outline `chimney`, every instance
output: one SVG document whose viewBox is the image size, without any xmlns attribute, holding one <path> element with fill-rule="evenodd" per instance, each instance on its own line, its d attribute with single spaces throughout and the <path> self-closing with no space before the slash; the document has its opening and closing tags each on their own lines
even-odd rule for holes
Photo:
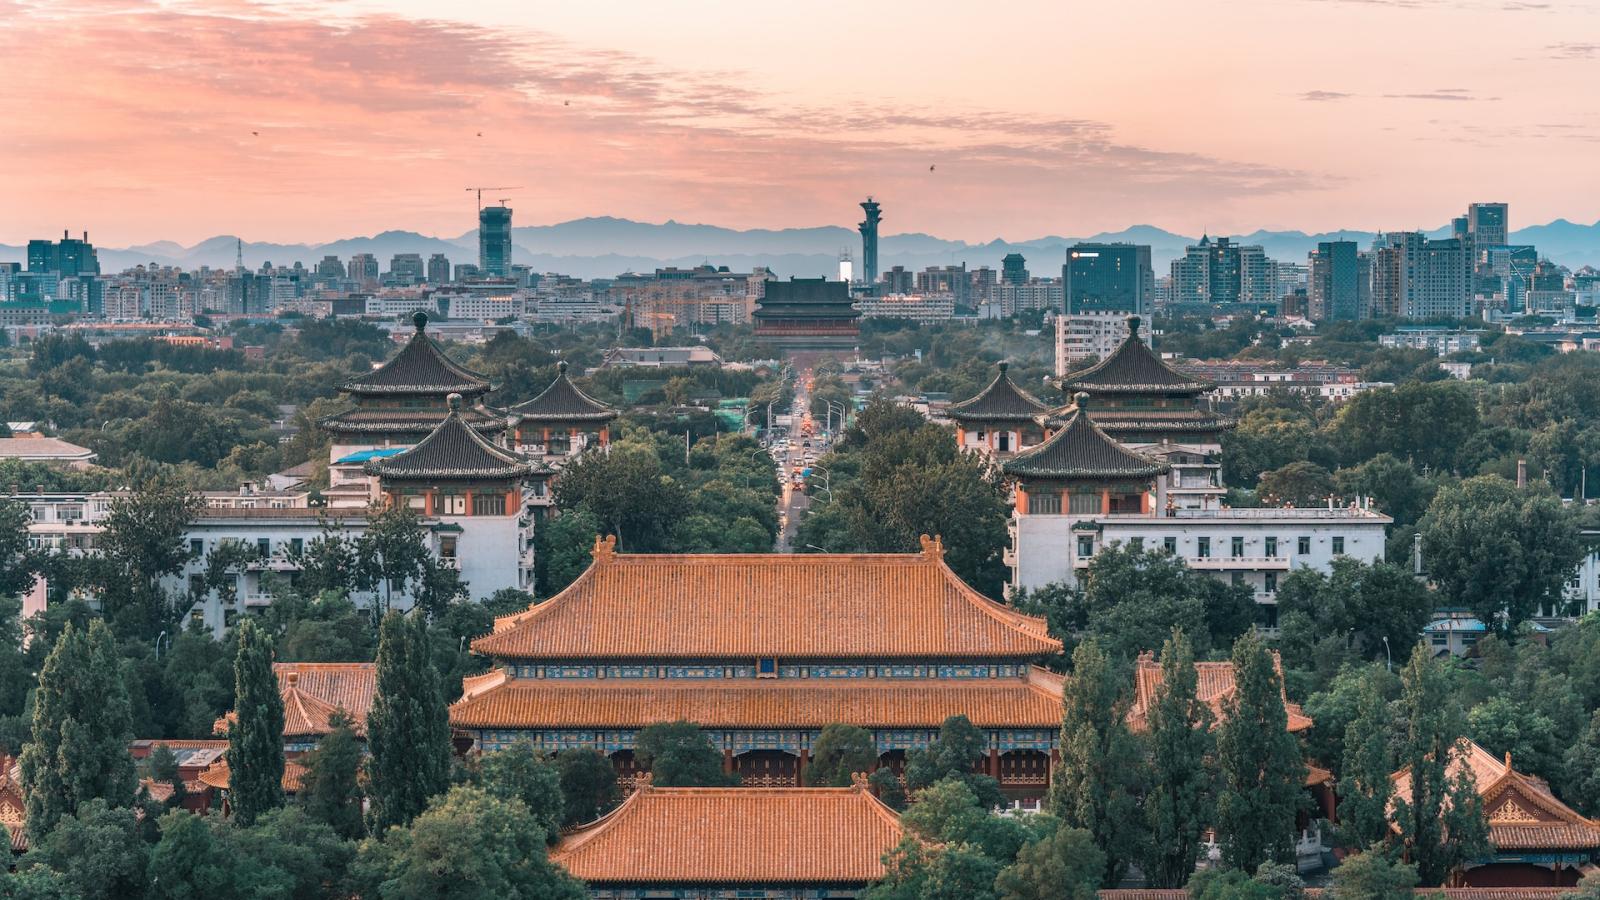
<svg viewBox="0 0 1600 900">
<path fill-rule="evenodd" d="M 1516 485 L 1518 489 L 1522 489 L 1526 487 L 1526 460 L 1518 458 L 1517 464 Z"/>
</svg>

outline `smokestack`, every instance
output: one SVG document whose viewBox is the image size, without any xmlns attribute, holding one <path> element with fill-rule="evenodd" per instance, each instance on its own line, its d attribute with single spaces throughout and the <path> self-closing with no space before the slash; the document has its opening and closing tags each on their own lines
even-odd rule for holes
<svg viewBox="0 0 1600 900">
<path fill-rule="evenodd" d="M 1518 458 L 1517 465 L 1516 485 L 1518 489 L 1522 489 L 1526 487 L 1526 460 Z"/>
</svg>

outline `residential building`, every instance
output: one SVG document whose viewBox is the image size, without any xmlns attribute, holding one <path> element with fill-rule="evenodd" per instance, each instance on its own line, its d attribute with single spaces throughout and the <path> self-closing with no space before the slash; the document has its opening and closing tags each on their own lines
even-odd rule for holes
<svg viewBox="0 0 1600 900">
<path fill-rule="evenodd" d="M 1055 317 L 1056 340 L 1055 373 L 1057 377 L 1065 376 L 1083 362 L 1100 359 L 1110 355 L 1129 336 L 1129 317 L 1125 312 L 1106 310 L 1064 314 Z M 1144 325 L 1143 338 L 1149 339 L 1148 325 Z"/>
<path fill-rule="evenodd" d="M 31 273 L 53 273 L 60 277 L 69 277 L 100 274 L 100 268 L 95 248 L 89 243 L 86 231 L 81 240 L 71 238 L 67 231 L 63 231 L 63 238 L 55 242 L 45 239 L 30 240 L 27 246 L 27 271 Z"/>
<path fill-rule="evenodd" d="M 1509 226 L 1508 203 L 1474 203 L 1469 206 L 1466 220 L 1468 234 L 1472 246 L 1478 248 L 1504 246 L 1509 244 Z"/>
<path fill-rule="evenodd" d="M 1062 272 L 1064 291 L 1064 309 L 1068 314 L 1111 313 L 1142 315 L 1147 314 L 1154 282 L 1149 245 L 1080 243 L 1070 248 Z"/>
<path fill-rule="evenodd" d="M 964 263 L 958 265 L 942 266 L 931 266 L 915 274 L 915 292 L 925 294 L 948 294 L 953 296 L 958 306 L 967 307 L 972 305 L 971 294 L 971 279 Z"/>
<path fill-rule="evenodd" d="M 1378 336 L 1381 347 L 1400 347 L 1431 351 L 1441 357 L 1460 352 L 1476 352 L 1479 348 L 1482 331 L 1469 331 L 1436 327 L 1413 326 L 1398 328 L 1395 332 Z"/>
<path fill-rule="evenodd" d="M 512 209 L 503 205 L 484 207 L 479 210 L 479 261 L 477 274 L 492 278 L 505 278 L 511 276 L 512 252 Z"/>
<path fill-rule="evenodd" d="M 751 313 L 765 292 L 769 274 L 764 268 L 748 273 L 734 273 L 725 266 L 702 265 L 689 269 L 670 267 L 655 270 L 652 274 L 625 274 L 614 280 L 609 289 L 611 302 L 626 306 L 635 324 L 650 328 L 658 336 L 665 336 L 678 327 L 709 326 L 720 324 L 741 324 L 751 321 Z"/>
<path fill-rule="evenodd" d="M 863 319 L 897 319 L 928 324 L 947 321 L 955 315 L 955 298 L 949 294 L 920 294 L 881 293 L 871 296 L 864 296 L 857 301 L 856 306 Z"/>
<path fill-rule="evenodd" d="M 1473 286 L 1471 259 L 1467 243 L 1458 237 L 1432 241 L 1420 232 L 1380 234 L 1374 243 L 1371 268 L 1371 307 L 1373 316 L 1392 316 L 1405 318 L 1466 317 L 1472 314 Z"/>
<path fill-rule="evenodd" d="M 999 286 L 999 299 L 1002 314 L 1009 316 L 1028 311 L 1060 311 L 1064 305 L 1063 285 L 1056 279 L 1031 279 L 1021 283 L 1002 282 Z"/>
<path fill-rule="evenodd" d="M 916 273 L 908 270 L 903 266 L 897 265 L 882 273 L 879 283 L 879 291 L 883 293 L 900 294 L 911 294 L 915 292 L 917 282 Z"/>
<path fill-rule="evenodd" d="M 577 746 L 607 753 L 627 787 L 639 780 L 634 748 L 639 730 L 655 722 L 681 720 L 697 722 L 745 786 L 780 787 L 800 784 L 821 728 L 838 722 L 871 731 L 881 765 L 900 772 L 908 752 L 927 745 L 951 715 L 963 715 L 984 732 L 988 753 L 981 766 L 1010 798 L 1036 804 L 1046 788 L 1060 726 L 1062 677 L 1032 664 L 1061 650 L 1041 620 L 989 600 L 960 581 L 944 562 L 942 543 L 925 536 L 921 553 L 813 555 L 619 554 L 609 537 L 597 540 L 592 565 L 564 592 L 522 613 L 499 619 L 493 633 L 471 642 L 475 652 L 495 660 L 491 673 L 466 680 L 462 698 L 449 710 L 452 726 L 484 751 L 527 741 L 545 753 Z M 896 623 L 895 627 L 839 628 L 842 622 Z M 649 610 L 648 627 L 641 627 L 640 610 Z"/>
<path fill-rule="evenodd" d="M 426 273 L 424 263 L 420 254 L 414 253 L 396 253 L 391 260 L 389 275 L 389 281 L 396 284 L 410 285 L 424 283 L 426 279 Z"/>
<path fill-rule="evenodd" d="M 1361 316 L 1362 309 L 1361 300 L 1363 292 L 1360 287 L 1360 258 L 1355 241 L 1320 241 L 1317 248 L 1310 253 L 1308 261 L 1308 298 L 1310 318 L 1316 321 L 1354 321 Z"/>
<path fill-rule="evenodd" d="M 704 345 L 678 347 L 616 348 L 608 349 L 601 367 L 605 368 L 634 367 L 720 367 L 724 364 L 720 356 Z"/>
<path fill-rule="evenodd" d="M 92 450 L 57 438 L 34 434 L 0 438 L 0 460 L 13 460 L 23 462 L 40 462 L 71 469 L 84 469 L 93 465 L 98 455 Z"/>
<path fill-rule="evenodd" d="M 1171 264 L 1171 293 L 1168 302 L 1176 304 L 1246 304 L 1260 306 L 1279 302 L 1276 264 L 1267 257 L 1260 246 L 1235 244 L 1227 238 L 1211 239 L 1204 235 L 1199 243 L 1187 248 L 1184 256 L 1174 259 Z"/>
<path fill-rule="evenodd" d="M 380 274 L 378 261 L 372 253 L 355 253 L 350 259 L 348 266 L 348 279 L 356 283 L 358 288 L 364 290 L 371 290 L 378 285 Z"/>
<path fill-rule="evenodd" d="M 451 263 L 444 253 L 435 253 L 430 256 L 427 265 L 426 281 L 431 284 L 441 284 L 448 283 L 451 279 Z"/>
</svg>

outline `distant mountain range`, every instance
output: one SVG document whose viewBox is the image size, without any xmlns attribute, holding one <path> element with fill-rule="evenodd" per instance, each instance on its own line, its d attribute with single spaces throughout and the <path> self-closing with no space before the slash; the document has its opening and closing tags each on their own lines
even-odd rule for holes
<svg viewBox="0 0 1600 900">
<path fill-rule="evenodd" d="M 842 227 L 740 230 L 671 221 L 659 224 L 595 216 L 552 225 L 513 228 L 514 260 L 540 270 L 591 279 L 670 266 L 724 265 L 737 272 L 764 265 L 781 276 L 836 276 L 840 251 L 848 249 L 859 265 L 860 238 L 855 230 Z M 1123 230 L 1078 237 L 1049 236 L 1025 241 L 995 240 L 977 245 L 918 233 L 887 235 L 880 240 L 880 270 L 900 264 L 913 271 L 932 265 L 998 266 L 1006 253 L 1022 253 L 1036 276 L 1058 275 L 1067 247 L 1082 241 L 1149 243 L 1156 274 L 1166 273 L 1170 261 L 1199 239 L 1143 224 Z M 298 260 L 310 268 L 326 254 L 346 260 L 354 253 L 373 253 L 385 269 L 395 253 L 445 254 L 453 262 L 475 262 L 477 251 L 475 230 L 454 238 L 431 237 L 408 231 L 387 231 L 371 237 L 350 238 L 323 244 L 243 243 L 243 260 L 252 269 L 267 261 L 288 265 Z M 168 240 L 126 248 L 98 248 L 102 269 L 113 272 L 138 264 L 226 267 L 235 263 L 236 237 L 223 235 L 186 247 Z M 1512 232 L 1512 243 L 1536 245 L 1543 256 L 1570 267 L 1600 264 L 1600 222 L 1586 225 L 1560 220 Z M 1270 258 L 1302 262 L 1319 241 L 1345 239 L 1369 245 L 1375 233 L 1357 230 L 1319 233 L 1259 230 L 1236 238 L 1243 244 L 1261 244 Z M 0 245 L 0 261 L 25 261 L 25 247 Z M 1430 233 L 1443 236 L 1448 227 Z"/>
</svg>

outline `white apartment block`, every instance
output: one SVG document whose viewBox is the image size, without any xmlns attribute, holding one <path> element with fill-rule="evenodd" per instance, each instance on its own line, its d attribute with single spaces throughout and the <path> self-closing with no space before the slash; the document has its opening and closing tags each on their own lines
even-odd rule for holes
<svg viewBox="0 0 1600 900">
<path fill-rule="evenodd" d="M 1056 319 L 1055 373 L 1057 377 L 1065 376 L 1082 362 L 1109 356 L 1128 337 L 1128 314 L 1121 311 L 1093 311 L 1058 315 Z M 1141 324 L 1141 336 L 1149 340 L 1149 324 Z"/>
<path fill-rule="evenodd" d="M 896 293 L 881 295 L 863 296 L 856 301 L 856 306 L 863 318 L 896 319 L 925 323 L 934 323 L 946 321 L 953 317 L 955 312 L 955 296 L 947 293 L 918 293 L 908 294 Z"/>
</svg>

